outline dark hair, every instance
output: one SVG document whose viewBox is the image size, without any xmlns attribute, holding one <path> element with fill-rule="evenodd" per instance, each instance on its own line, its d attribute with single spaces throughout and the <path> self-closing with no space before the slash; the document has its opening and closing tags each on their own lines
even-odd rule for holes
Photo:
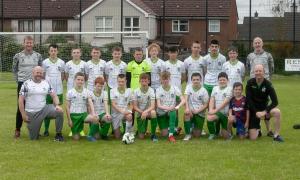
<svg viewBox="0 0 300 180">
<path fill-rule="evenodd" d="M 112 50 L 112 52 L 117 51 L 117 52 L 121 52 L 122 50 L 122 48 L 120 47 L 114 47 Z"/>
<path fill-rule="evenodd" d="M 233 85 L 233 89 L 237 87 L 241 87 L 243 91 L 243 84 L 240 82 L 235 82 Z"/>
<path fill-rule="evenodd" d="M 78 76 L 86 77 L 85 76 L 85 74 L 81 72 L 77 72 L 74 77 L 75 80 Z"/>
<path fill-rule="evenodd" d="M 139 80 L 143 79 L 147 79 L 150 80 L 150 75 L 147 73 L 142 73 L 141 75 L 140 73 Z"/>
<path fill-rule="evenodd" d="M 219 41 L 215 39 L 213 39 L 212 41 L 211 39 L 211 44 L 219 45 Z"/>
<path fill-rule="evenodd" d="M 197 40 L 196 40 L 191 43 L 193 44 L 202 44 Z"/>
<path fill-rule="evenodd" d="M 50 49 L 51 47 L 57 49 L 58 49 L 58 45 L 56 44 L 50 44 L 48 48 Z"/>
<path fill-rule="evenodd" d="M 228 49 L 228 53 L 232 51 L 235 52 L 239 53 L 238 52 L 238 49 L 234 46 L 230 46 Z"/>
<path fill-rule="evenodd" d="M 200 77 L 200 81 L 202 78 L 202 77 L 200 73 L 193 73 L 191 76 L 191 81 L 193 77 L 198 77 L 196 76 Z"/>
<path fill-rule="evenodd" d="M 222 78 L 222 77 L 227 79 L 228 81 L 228 75 L 224 72 L 222 72 L 218 74 L 218 79 Z"/>
<path fill-rule="evenodd" d="M 134 49 L 134 52 L 143 52 L 143 49 L 140 47 L 138 47 Z"/>
<path fill-rule="evenodd" d="M 100 51 L 101 53 L 101 51 L 100 47 L 94 47 L 96 46 L 92 47 L 92 50 Z"/>
<path fill-rule="evenodd" d="M 171 46 L 168 50 L 168 51 L 173 53 L 178 52 L 178 48 L 175 46 Z"/>
<path fill-rule="evenodd" d="M 117 78 L 124 79 L 125 78 L 126 80 L 126 75 L 124 74 L 119 74 Z"/>
</svg>

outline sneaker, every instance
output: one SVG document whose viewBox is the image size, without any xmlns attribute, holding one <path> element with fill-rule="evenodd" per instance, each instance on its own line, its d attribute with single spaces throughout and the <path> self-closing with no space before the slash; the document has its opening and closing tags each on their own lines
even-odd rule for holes
<svg viewBox="0 0 300 180">
<path fill-rule="evenodd" d="M 300 124 L 296 124 L 292 127 L 295 129 L 300 129 Z"/>
<path fill-rule="evenodd" d="M 83 130 L 80 132 L 80 136 L 86 136 Z"/>
<path fill-rule="evenodd" d="M 279 142 L 284 142 L 283 138 L 279 135 L 276 136 L 278 137 L 274 137 L 273 140 Z"/>
<path fill-rule="evenodd" d="M 191 134 L 187 134 L 187 136 L 186 134 L 183 140 L 185 141 L 189 141 L 192 137 Z"/>
<path fill-rule="evenodd" d="M 91 142 L 95 142 L 96 140 L 96 138 L 92 136 L 87 136 L 87 140 Z"/>
<path fill-rule="evenodd" d="M 17 139 L 19 138 L 21 134 L 20 135 L 20 130 L 15 130 L 15 133 L 14 138 Z"/>
<path fill-rule="evenodd" d="M 48 131 L 44 131 L 43 135 L 44 137 L 48 137 L 49 136 L 49 132 Z"/>
<path fill-rule="evenodd" d="M 180 133 L 182 129 L 181 127 L 177 127 L 176 134 L 176 135 L 180 135 Z"/>
<path fill-rule="evenodd" d="M 151 135 L 151 139 L 153 142 L 157 142 L 158 140 L 157 136 L 155 135 Z"/>
<path fill-rule="evenodd" d="M 273 137 L 274 135 L 272 131 L 269 131 L 267 134 L 268 137 Z"/>
<path fill-rule="evenodd" d="M 70 137 L 72 137 L 72 131 L 67 135 Z"/>
<path fill-rule="evenodd" d="M 215 139 L 216 135 L 214 134 L 210 134 L 208 138 L 208 140 L 212 140 Z"/>
<path fill-rule="evenodd" d="M 169 142 L 173 143 L 177 142 L 176 141 L 173 135 L 172 135 L 170 136 L 169 137 Z"/>
<path fill-rule="evenodd" d="M 63 142 L 64 140 L 64 139 L 61 133 L 57 133 L 54 139 L 54 141 Z"/>
<path fill-rule="evenodd" d="M 260 129 L 258 131 L 258 137 L 261 137 L 262 135 L 262 133 Z"/>
<path fill-rule="evenodd" d="M 205 136 L 206 134 L 207 133 L 203 130 L 201 133 L 202 136 Z"/>
</svg>

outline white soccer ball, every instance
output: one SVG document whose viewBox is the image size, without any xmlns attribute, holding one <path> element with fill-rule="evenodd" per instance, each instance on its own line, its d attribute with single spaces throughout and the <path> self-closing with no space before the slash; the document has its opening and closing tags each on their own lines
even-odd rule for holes
<svg viewBox="0 0 300 180">
<path fill-rule="evenodd" d="M 123 135 L 122 142 L 125 144 L 129 144 L 134 143 L 135 138 L 133 133 L 126 133 Z"/>
</svg>

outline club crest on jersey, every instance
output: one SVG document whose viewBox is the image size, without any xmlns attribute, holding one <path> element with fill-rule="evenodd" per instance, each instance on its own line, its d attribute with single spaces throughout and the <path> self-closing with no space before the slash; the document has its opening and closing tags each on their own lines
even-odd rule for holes
<svg viewBox="0 0 300 180">
<path fill-rule="evenodd" d="M 223 93 L 223 97 L 225 98 L 226 97 L 226 93 Z"/>
<path fill-rule="evenodd" d="M 120 73 L 122 74 L 126 72 L 125 71 L 124 69 L 120 69 Z"/>
<path fill-rule="evenodd" d="M 60 66 L 58 66 L 57 69 L 59 71 L 63 71 L 63 68 Z"/>
<path fill-rule="evenodd" d="M 198 100 L 201 100 L 202 99 L 202 95 L 200 95 L 199 97 L 198 95 Z"/>
<path fill-rule="evenodd" d="M 222 65 L 221 62 L 218 62 L 218 66 L 221 66 Z"/>
<path fill-rule="evenodd" d="M 262 89 L 262 92 L 266 92 L 266 88 L 264 86 Z"/>
<path fill-rule="evenodd" d="M 83 72 L 84 72 L 84 68 L 80 68 L 80 71 Z"/>
<path fill-rule="evenodd" d="M 176 96 L 172 93 L 171 96 L 173 98 Z"/>
<path fill-rule="evenodd" d="M 178 72 L 180 72 L 180 67 L 177 67 Z"/>
<path fill-rule="evenodd" d="M 241 72 L 241 70 L 239 69 L 237 69 L 237 73 L 240 74 Z"/>
<path fill-rule="evenodd" d="M 140 97 L 142 96 L 137 96 L 138 99 L 142 98 Z"/>
</svg>

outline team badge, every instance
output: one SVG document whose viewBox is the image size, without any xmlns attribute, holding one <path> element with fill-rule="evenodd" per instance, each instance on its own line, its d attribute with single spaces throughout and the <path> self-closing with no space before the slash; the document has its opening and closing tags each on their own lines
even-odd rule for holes
<svg viewBox="0 0 300 180">
<path fill-rule="evenodd" d="M 240 74 L 241 72 L 241 70 L 239 69 L 237 69 L 237 73 Z"/>
<path fill-rule="evenodd" d="M 173 94 L 171 94 L 171 97 L 174 98 L 176 96 Z"/>
<path fill-rule="evenodd" d="M 266 88 L 264 86 L 262 89 L 262 92 L 266 92 Z"/>
<path fill-rule="evenodd" d="M 218 62 L 218 66 L 221 66 L 222 65 L 221 62 Z"/>
</svg>

